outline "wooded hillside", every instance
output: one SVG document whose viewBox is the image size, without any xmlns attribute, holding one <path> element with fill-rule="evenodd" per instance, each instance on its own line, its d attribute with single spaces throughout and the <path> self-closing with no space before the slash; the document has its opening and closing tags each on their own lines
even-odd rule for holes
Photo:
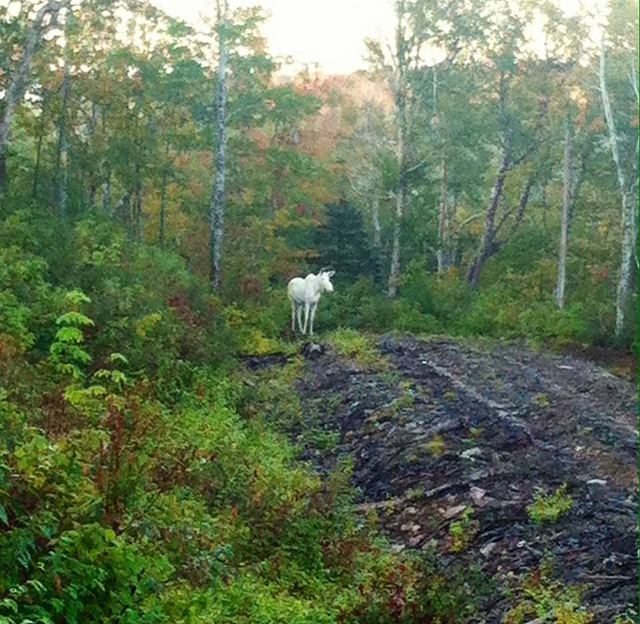
<svg viewBox="0 0 640 624">
<path fill-rule="evenodd" d="M 316 429 L 314 412 L 293 388 L 307 379 L 300 344 L 290 333 L 287 280 L 329 266 L 335 270 L 335 292 L 322 298 L 315 326 L 327 348 L 391 380 L 388 365 L 364 334 L 446 335 L 450 338 L 523 339 L 534 349 L 570 350 L 599 349 L 615 362 L 614 374 L 629 378 L 637 349 L 638 83 L 638 1 L 610 0 L 604 12 L 566 12 L 558 0 L 399 0 L 394 3 L 395 35 L 391 42 L 367 40 L 368 70 L 338 77 L 308 70 L 288 79 L 261 34 L 265 11 L 219 1 L 198 25 L 171 17 L 146 0 L 0 0 L 0 624 L 83 622 L 281 622 L 291 624 L 481 621 L 480 602 L 443 576 L 440 558 L 392 551 L 375 522 L 355 511 L 351 461 L 337 461 L 326 475 L 302 460 L 304 448 L 330 451 L 337 444 L 331 432 Z M 550 599 L 540 593 L 507 621 L 514 624 L 542 609 L 545 620 L 577 624 L 595 620 L 574 589 Z M 264 379 L 247 372 L 247 358 L 288 364 Z M 625 589 L 608 615 L 625 624 L 635 617 Z M 456 578 L 465 580 L 473 569 L 462 566 Z M 336 410 L 329 395 L 321 410 Z"/>
</svg>

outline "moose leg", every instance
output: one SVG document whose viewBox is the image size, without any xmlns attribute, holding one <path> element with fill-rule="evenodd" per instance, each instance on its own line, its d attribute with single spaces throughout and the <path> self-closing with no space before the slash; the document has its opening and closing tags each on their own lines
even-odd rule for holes
<svg viewBox="0 0 640 624">
<path fill-rule="evenodd" d="M 296 304 L 296 308 L 298 324 L 299 329 L 301 333 L 305 333 L 304 332 L 302 324 L 302 315 L 303 309 L 302 305 Z"/>
<path fill-rule="evenodd" d="M 305 302 L 304 313 L 304 324 L 302 332 L 304 334 L 306 334 L 307 326 L 309 321 L 310 311 L 310 304 L 307 302 Z"/>
<path fill-rule="evenodd" d="M 293 299 L 290 300 L 291 306 L 291 329 L 292 333 L 295 333 L 295 313 L 296 305 Z"/>
<path fill-rule="evenodd" d="M 313 325 L 315 316 L 317 309 L 318 304 L 316 303 L 311 306 L 310 319 L 310 330 L 309 334 L 313 336 Z"/>
</svg>

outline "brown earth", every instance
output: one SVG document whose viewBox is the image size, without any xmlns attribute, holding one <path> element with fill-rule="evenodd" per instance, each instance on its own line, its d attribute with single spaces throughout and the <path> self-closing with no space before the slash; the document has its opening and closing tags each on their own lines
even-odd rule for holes
<svg viewBox="0 0 640 624">
<path fill-rule="evenodd" d="M 307 414 L 313 414 L 313 427 L 339 432 L 338 446 L 329 450 L 306 446 L 304 452 L 321 472 L 329 471 L 339 456 L 349 455 L 355 462 L 353 481 L 360 493 L 359 510 L 377 510 L 383 530 L 399 549 L 436 549 L 443 570 L 477 566 L 495 585 L 475 621 L 500 622 L 519 595 L 503 591 L 537 568 L 545 556 L 552 553 L 557 573 L 565 583 L 586 586 L 582 601 L 594 614 L 596 622 L 613 622 L 615 615 L 638 603 L 638 470 L 638 411 L 636 386 L 589 361 L 568 355 L 539 354 L 519 344 L 485 344 L 445 340 L 383 339 L 377 345 L 390 364 L 388 372 L 365 370 L 328 350 L 307 361 L 298 389 Z M 550 495 L 564 484 L 574 504 L 554 522 L 538 524 L 526 513 L 539 491 Z M 467 543 L 456 553 L 450 528 L 473 509 L 466 532 Z"/>
</svg>

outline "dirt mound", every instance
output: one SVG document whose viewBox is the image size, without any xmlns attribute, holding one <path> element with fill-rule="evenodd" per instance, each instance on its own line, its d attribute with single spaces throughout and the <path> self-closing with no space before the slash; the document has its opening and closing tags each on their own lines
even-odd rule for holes
<svg viewBox="0 0 640 624">
<path fill-rule="evenodd" d="M 329 352 L 308 363 L 298 389 L 308 410 L 314 412 L 318 427 L 340 431 L 338 447 L 330 451 L 307 448 L 307 454 L 321 471 L 328 470 L 340 455 L 348 454 L 355 459 L 354 483 L 361 490 L 361 511 L 377 510 L 384 530 L 400 548 L 437 549 L 443 567 L 478 566 L 498 586 L 482 610 L 487 622 L 499 622 L 514 602 L 503 590 L 528 571 L 535 570 L 550 552 L 565 583 L 587 585 L 583 600 L 599 622 L 610 622 L 629 605 L 637 606 L 637 520 L 637 397 L 633 385 L 588 362 L 573 357 L 539 354 L 518 345 L 486 346 L 443 340 L 424 342 L 409 338 L 398 341 L 386 338 L 377 345 L 391 364 L 387 372 L 364 371 Z M 557 519 L 544 521 L 557 513 Z"/>
</svg>

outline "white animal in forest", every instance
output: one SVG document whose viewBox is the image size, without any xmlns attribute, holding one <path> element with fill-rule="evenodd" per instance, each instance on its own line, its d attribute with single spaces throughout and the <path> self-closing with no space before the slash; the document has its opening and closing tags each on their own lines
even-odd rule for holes
<svg viewBox="0 0 640 624">
<path fill-rule="evenodd" d="M 295 333 L 295 321 L 297 315 L 298 325 L 302 335 L 306 334 L 307 326 L 309 324 L 309 334 L 313 336 L 313 324 L 319 300 L 324 292 L 333 292 L 334 288 L 330 278 L 336 273 L 332 270 L 323 269 L 317 274 L 310 273 L 304 278 L 297 277 L 290 280 L 288 284 L 288 294 L 291 304 L 291 330 Z M 304 324 L 302 321 L 302 315 L 304 311 Z"/>
</svg>

